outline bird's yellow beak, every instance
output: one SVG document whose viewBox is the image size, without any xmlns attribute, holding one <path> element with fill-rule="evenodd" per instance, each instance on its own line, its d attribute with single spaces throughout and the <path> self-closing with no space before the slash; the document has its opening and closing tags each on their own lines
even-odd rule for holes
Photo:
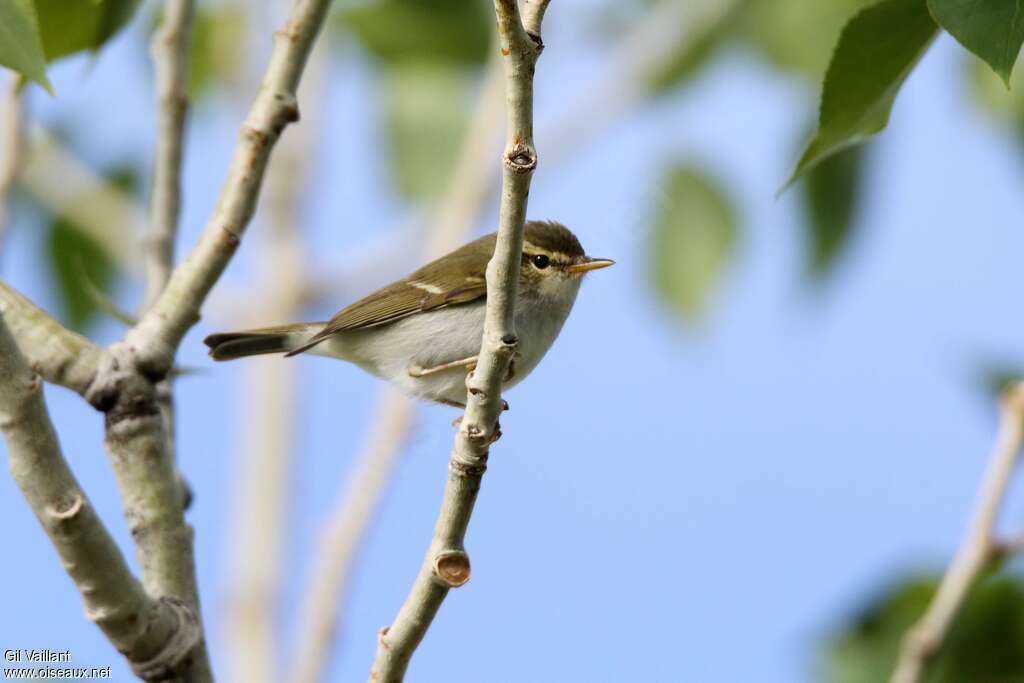
<svg viewBox="0 0 1024 683">
<path fill-rule="evenodd" d="M 585 257 L 585 260 L 579 263 L 573 264 L 566 267 L 564 271 L 571 273 L 583 273 L 608 267 L 614 265 L 615 261 L 609 259 Z"/>
</svg>

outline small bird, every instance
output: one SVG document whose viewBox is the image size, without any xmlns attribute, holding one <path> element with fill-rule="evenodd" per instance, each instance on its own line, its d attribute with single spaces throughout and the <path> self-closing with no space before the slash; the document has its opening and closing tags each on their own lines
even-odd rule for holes
<svg viewBox="0 0 1024 683">
<path fill-rule="evenodd" d="M 413 396 L 456 407 L 465 407 L 467 373 L 475 367 L 483 333 L 487 287 L 484 273 L 495 248 L 496 234 L 492 233 L 469 243 L 344 308 L 327 322 L 301 323 L 245 331 L 213 334 L 203 340 L 215 360 L 228 360 L 255 355 L 278 353 L 293 356 L 305 352 L 350 361 Z M 524 379 L 537 365 L 557 337 L 575 301 L 584 273 L 613 265 L 613 260 L 587 257 L 576 235 L 557 222 L 530 221 L 526 222 L 515 321 L 519 341 L 509 374 L 502 385 L 507 388 Z"/>
</svg>

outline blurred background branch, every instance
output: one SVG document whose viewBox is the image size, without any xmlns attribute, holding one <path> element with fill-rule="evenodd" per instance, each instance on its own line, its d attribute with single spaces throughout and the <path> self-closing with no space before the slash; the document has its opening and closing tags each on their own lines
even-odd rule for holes
<svg viewBox="0 0 1024 683">
<path fill-rule="evenodd" d="M 999 426 L 995 444 L 976 501 L 976 506 L 961 546 L 945 574 L 933 599 L 924 615 L 906 634 L 898 662 L 890 683 L 918 683 L 924 679 L 930 661 L 938 654 L 955 619 L 971 590 L 995 561 L 1002 560 L 1008 547 L 1000 544 L 996 536 L 997 519 L 1024 443 L 1024 383 L 1018 382 L 1009 386 L 999 398 Z"/>
<path fill-rule="evenodd" d="M 0 104 L 0 137 L 2 153 L 0 160 L 0 253 L 2 253 L 4 240 L 9 221 L 9 193 L 19 170 L 24 149 L 25 117 L 25 106 L 23 89 L 20 83 L 20 78 L 12 75 L 5 87 L 3 100 Z"/>
<path fill-rule="evenodd" d="M 224 623 L 231 680 L 254 683 L 279 681 L 289 669 L 281 669 L 282 641 L 278 610 L 284 582 L 283 562 L 287 554 L 287 533 L 297 424 L 300 416 L 297 364 L 278 357 L 256 359 L 246 367 L 240 411 L 252 428 L 244 432 L 236 460 L 238 488 L 233 493 L 235 503 L 229 573 L 231 586 Z M 263 229 L 256 234 L 255 248 L 260 256 L 259 280 L 252 285 L 240 317 L 246 327 L 263 326 L 268 321 L 296 321 L 305 307 L 303 296 L 311 256 L 304 247 L 304 191 L 311 182 L 311 164 L 324 129 L 321 111 L 328 84 L 328 50 L 316 48 L 311 55 L 298 97 L 306 116 L 282 143 L 268 174 Z"/>
</svg>

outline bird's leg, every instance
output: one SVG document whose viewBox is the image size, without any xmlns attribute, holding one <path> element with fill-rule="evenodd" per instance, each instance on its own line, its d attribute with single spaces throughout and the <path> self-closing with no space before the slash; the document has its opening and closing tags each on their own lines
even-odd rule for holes
<svg viewBox="0 0 1024 683">
<path fill-rule="evenodd" d="M 417 378 L 454 368 L 465 367 L 467 371 L 471 371 L 475 368 L 477 361 L 477 355 L 428 368 L 424 368 L 417 365 L 410 366 L 407 373 L 412 377 Z"/>
</svg>

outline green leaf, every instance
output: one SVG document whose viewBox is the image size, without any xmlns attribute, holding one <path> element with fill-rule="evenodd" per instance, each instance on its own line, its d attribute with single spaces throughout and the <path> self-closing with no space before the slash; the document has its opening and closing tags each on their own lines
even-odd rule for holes
<svg viewBox="0 0 1024 683">
<path fill-rule="evenodd" d="M 472 78 L 465 69 L 427 63 L 397 65 L 386 70 L 382 78 L 385 100 L 392 168 L 399 191 L 407 197 L 420 198 L 435 196 L 446 188 L 466 123 Z"/>
<path fill-rule="evenodd" d="M 1024 42 L 1024 0 L 926 0 L 935 21 L 967 49 L 986 62 L 1002 79 L 1009 88 L 1012 70 Z"/>
<path fill-rule="evenodd" d="M 845 149 L 822 161 L 806 174 L 802 187 L 801 197 L 804 206 L 806 235 L 808 257 L 807 270 L 812 277 L 820 278 L 828 274 L 835 265 L 843 250 L 849 243 L 859 207 L 862 183 L 865 170 L 865 145 Z"/>
<path fill-rule="evenodd" d="M 64 321 L 73 329 L 84 332 L 100 313 L 104 313 L 111 301 L 109 293 L 117 274 L 116 266 L 104 248 L 68 217 L 50 215 L 46 243 L 51 271 L 56 281 L 59 301 Z M 126 189 L 136 188 L 139 176 L 131 169 L 120 169 L 106 175 L 111 183 Z"/>
<path fill-rule="evenodd" d="M 748 3 L 736 19 L 735 31 L 738 36 L 749 43 L 777 67 L 805 75 L 818 81 L 824 73 L 843 25 L 857 12 L 871 4 L 875 0 L 755 0 Z"/>
<path fill-rule="evenodd" d="M 64 218 L 58 218 L 49 228 L 47 243 L 51 268 L 58 287 L 59 300 L 64 320 L 73 330 L 84 331 L 93 322 L 100 310 L 95 297 L 91 293 L 89 282 L 96 289 L 103 291 L 111 284 L 115 271 L 112 263 L 98 244 L 84 235 L 82 231 Z"/>
<path fill-rule="evenodd" d="M 39 19 L 45 55 L 49 61 L 83 51 L 95 51 L 128 22 L 138 5 L 140 0 L 34 0 Z"/>
<path fill-rule="evenodd" d="M 1024 680 L 1024 589 L 1019 576 L 1006 576 L 983 579 L 972 591 L 950 630 L 944 646 L 929 668 L 923 682 L 928 683 L 999 683 Z M 826 652 L 824 682 L 829 683 L 874 683 L 887 680 L 897 659 L 901 641 L 906 632 L 922 615 L 937 589 L 938 580 L 918 578 L 905 581 L 871 602 L 829 645 Z"/>
<path fill-rule="evenodd" d="M 1015 135 L 1020 149 L 1024 152 L 1024 69 L 1015 70 L 1011 75 L 1009 91 L 1001 79 L 981 61 L 971 58 L 967 72 L 971 92 L 977 103 L 999 123 L 1008 127 Z"/>
<path fill-rule="evenodd" d="M 980 385 L 983 389 L 987 398 L 993 398 L 999 396 L 1012 385 L 1024 380 L 1024 364 L 1017 364 L 988 362 L 982 369 Z"/>
<path fill-rule="evenodd" d="M 43 86 L 52 96 L 53 90 L 46 73 L 46 61 L 36 12 L 31 0 L 0 0 L 0 64 Z"/>
<path fill-rule="evenodd" d="M 726 193 L 700 169 L 692 166 L 680 166 L 670 170 L 662 184 L 665 189 L 655 218 L 651 243 L 651 273 L 656 290 L 666 301 L 687 319 L 696 319 L 706 308 L 711 292 L 725 269 L 735 249 L 738 233 L 736 214 Z"/>
<path fill-rule="evenodd" d="M 938 31 L 923 0 L 884 0 L 858 13 L 844 28 L 825 77 L 821 99 L 818 129 L 799 161 L 787 185 L 816 164 L 843 148 L 857 143 L 881 131 L 887 124 L 892 106 L 902 84 L 929 46 Z"/>
<path fill-rule="evenodd" d="M 188 85 L 190 99 L 194 101 L 201 99 L 216 84 L 237 82 L 240 76 L 240 68 L 243 64 L 243 54 L 238 48 L 245 36 L 246 23 L 250 18 L 238 7 L 227 5 L 220 5 L 212 7 L 202 7 L 195 13 L 190 54 L 190 76 Z"/>
<path fill-rule="evenodd" d="M 482 64 L 486 59 L 491 43 L 494 22 L 492 5 L 481 0 L 378 0 L 368 4 L 343 11 L 338 16 L 341 26 L 354 33 L 366 49 L 377 58 L 388 63 L 406 62 L 443 61 L 467 64 Z"/>
</svg>

